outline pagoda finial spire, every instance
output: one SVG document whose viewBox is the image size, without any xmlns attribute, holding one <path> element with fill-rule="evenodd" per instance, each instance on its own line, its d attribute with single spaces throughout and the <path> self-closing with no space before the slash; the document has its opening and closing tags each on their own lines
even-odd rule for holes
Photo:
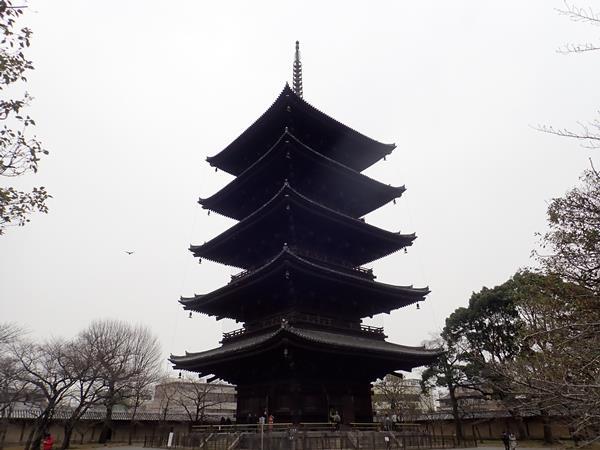
<svg viewBox="0 0 600 450">
<path fill-rule="evenodd" d="M 300 59 L 299 41 L 296 41 L 296 45 L 295 56 L 293 67 L 293 92 L 301 98 L 303 97 L 302 76 L 302 67 Z"/>
</svg>

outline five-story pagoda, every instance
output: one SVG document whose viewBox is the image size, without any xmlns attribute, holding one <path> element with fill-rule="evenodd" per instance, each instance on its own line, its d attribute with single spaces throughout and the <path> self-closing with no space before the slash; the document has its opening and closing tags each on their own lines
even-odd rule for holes
<svg viewBox="0 0 600 450">
<path fill-rule="evenodd" d="M 303 100 L 301 70 L 297 42 L 293 89 L 287 85 L 270 108 L 232 143 L 215 156 L 208 158 L 210 164 L 235 176 L 234 180 L 209 198 L 199 200 L 203 207 L 240 222 L 203 245 L 191 245 L 194 256 L 244 269 L 226 285 L 207 294 L 181 299 L 184 309 L 245 323 L 242 329 L 224 334 L 221 346 L 211 350 L 170 357 L 176 369 L 192 371 L 220 378 L 237 386 L 237 420 L 242 423 L 265 412 L 275 415 L 277 422 L 325 422 L 332 410 L 338 410 L 344 423 L 372 421 L 371 382 L 397 370 L 410 370 L 433 360 L 439 352 L 386 342 L 383 329 L 363 325 L 361 319 L 423 301 L 429 289 L 377 283 L 372 272 L 361 266 L 411 245 L 416 235 L 390 232 L 365 223 L 362 216 L 400 196 L 405 188 L 385 185 L 360 173 L 393 150 L 394 146 L 377 142 L 353 130 L 321 112 Z"/>
</svg>

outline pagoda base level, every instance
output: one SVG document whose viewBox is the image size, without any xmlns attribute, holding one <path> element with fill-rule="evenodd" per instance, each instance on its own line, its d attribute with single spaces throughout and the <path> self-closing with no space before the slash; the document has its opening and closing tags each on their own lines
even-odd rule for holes
<svg viewBox="0 0 600 450">
<path fill-rule="evenodd" d="M 257 423 L 259 417 L 265 413 L 273 416 L 276 423 L 326 422 L 330 421 L 330 415 L 336 410 L 340 416 L 342 423 L 347 424 L 354 422 L 365 423 L 372 423 L 373 417 L 371 398 L 371 386 L 370 382 L 358 383 L 349 383 L 342 380 L 314 383 L 309 383 L 301 381 L 284 381 L 261 384 L 243 384 L 237 386 L 237 411 L 236 415 L 237 423 Z"/>
</svg>

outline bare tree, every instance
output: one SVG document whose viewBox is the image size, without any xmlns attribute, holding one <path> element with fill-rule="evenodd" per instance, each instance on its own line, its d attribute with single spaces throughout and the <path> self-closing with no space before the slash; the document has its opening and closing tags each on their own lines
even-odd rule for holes
<svg viewBox="0 0 600 450">
<path fill-rule="evenodd" d="M 594 26 L 600 26 L 600 14 L 591 7 L 583 7 L 565 0 L 563 8 L 558 8 L 557 12 L 562 15 L 575 22 L 579 22 Z M 595 44 L 588 42 L 580 44 L 568 43 L 558 51 L 566 54 L 571 53 L 582 53 L 592 51 L 600 50 L 600 44 Z"/>
<path fill-rule="evenodd" d="M 398 421 L 413 421 L 421 412 L 421 398 L 422 394 L 419 384 L 411 384 L 412 380 L 406 380 L 397 376 L 391 375 L 386 375 L 383 379 L 374 384 L 374 399 L 376 406 L 397 417 Z"/>
<path fill-rule="evenodd" d="M 436 404 L 437 400 L 434 395 L 436 392 L 431 392 L 423 393 L 422 400 L 423 409 L 422 410 L 422 416 L 426 418 L 427 422 L 426 425 L 427 429 L 431 428 L 431 432 L 434 436 L 436 433 L 436 425 L 441 436 L 443 433 L 443 422 L 437 409 L 437 405 Z"/>
<path fill-rule="evenodd" d="M 8 322 L 0 323 L 0 346 L 4 346 L 13 342 L 26 333 L 23 328 L 14 323 Z"/>
<path fill-rule="evenodd" d="M 170 378 L 168 374 L 163 374 L 156 388 L 155 395 L 155 402 L 157 403 L 161 425 L 166 422 L 168 415 L 171 410 L 176 404 L 176 398 L 178 394 L 177 382 Z"/>
<path fill-rule="evenodd" d="M 143 376 L 157 372 L 161 362 L 161 349 L 157 338 L 148 328 L 141 326 L 132 326 L 124 322 L 115 320 L 104 320 L 94 322 L 81 334 L 82 338 L 94 352 L 94 356 L 100 367 L 100 375 L 106 386 L 104 393 L 103 400 L 106 412 L 103 428 L 100 434 L 99 442 L 104 443 L 111 439 L 112 432 L 112 413 L 115 405 L 125 403 L 136 396 L 136 385 Z"/>
<path fill-rule="evenodd" d="M 4 444 L 9 421 L 13 412 L 16 403 L 23 400 L 26 396 L 26 391 L 28 383 L 23 379 L 23 370 L 15 358 L 8 354 L 0 354 L 0 449 L 4 448 Z"/>
<path fill-rule="evenodd" d="M 79 377 L 70 389 L 65 397 L 66 402 L 69 407 L 69 416 L 65 421 L 63 425 L 64 431 L 64 437 L 61 446 L 62 450 L 69 448 L 73 433 L 82 417 L 91 407 L 96 405 L 100 402 L 104 395 L 106 388 L 104 381 L 101 377 L 101 367 L 95 358 L 94 348 L 89 348 L 86 341 L 79 337 L 73 344 L 76 350 L 73 362 L 77 370 Z"/>
<path fill-rule="evenodd" d="M 584 148 L 600 148 L 600 117 L 586 122 L 577 122 L 578 128 L 575 130 L 567 128 L 557 128 L 550 125 L 539 125 L 534 128 L 547 133 L 579 140 Z M 558 13 L 565 16 L 570 20 L 594 26 L 600 26 L 600 13 L 596 11 L 591 7 L 583 7 L 565 0 L 563 8 L 557 9 Z M 577 53 L 578 54 L 600 50 L 600 43 L 584 42 L 586 43 L 568 43 L 558 50 L 560 53 L 567 54 Z"/>
<path fill-rule="evenodd" d="M 580 140 L 584 148 L 595 149 L 600 148 L 600 117 L 586 122 L 577 121 L 578 129 L 575 130 L 567 128 L 558 128 L 551 125 L 539 125 L 534 128 L 536 129 L 549 134 L 553 134 L 558 136 L 571 138 Z"/>
<path fill-rule="evenodd" d="M 136 419 L 139 408 L 146 402 L 152 400 L 153 389 L 156 383 L 161 379 L 161 375 L 158 363 L 150 366 L 145 370 L 141 371 L 135 375 L 131 381 L 131 396 L 128 403 L 131 411 L 131 423 L 128 440 L 130 446 L 132 443 L 134 426 L 136 426 Z"/>
<path fill-rule="evenodd" d="M 447 389 L 452 409 L 452 415 L 454 420 L 456 437 L 459 442 L 463 442 L 463 431 L 462 418 L 459 409 L 458 392 L 461 387 L 471 387 L 472 385 L 466 371 L 466 365 L 462 357 L 462 351 L 457 347 L 455 343 L 442 337 L 438 337 L 424 344 L 429 348 L 444 349 L 444 353 L 434 362 L 423 371 L 422 376 L 421 384 L 423 392 L 428 393 L 432 388 L 437 387 Z"/>
<path fill-rule="evenodd" d="M 43 399 L 45 404 L 39 404 L 40 411 L 26 445 L 26 450 L 39 448 L 43 433 L 47 428 L 53 416 L 55 409 L 61 404 L 71 388 L 82 376 L 81 370 L 75 362 L 77 351 L 70 341 L 55 339 L 39 344 L 24 342 L 12 346 L 14 356 L 21 367 L 22 381 L 34 386 Z"/>
<path fill-rule="evenodd" d="M 186 375 L 182 380 L 175 383 L 176 390 L 175 403 L 186 412 L 191 425 L 205 422 L 207 409 L 220 405 L 224 402 L 224 394 L 218 389 L 218 385 L 210 384 L 191 375 Z"/>
<path fill-rule="evenodd" d="M 11 354 L 9 345 L 14 343 L 23 335 L 23 329 L 12 323 L 0 323 L 0 450 L 4 448 L 4 444 L 9 420 L 13 411 L 16 402 L 24 400 L 26 397 L 27 382 L 23 381 L 22 367 L 18 363 L 17 359 Z"/>
</svg>

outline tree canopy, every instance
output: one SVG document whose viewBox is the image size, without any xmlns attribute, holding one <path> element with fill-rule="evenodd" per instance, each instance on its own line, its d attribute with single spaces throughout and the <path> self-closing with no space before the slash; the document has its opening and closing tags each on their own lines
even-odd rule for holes
<svg viewBox="0 0 600 450">
<path fill-rule="evenodd" d="M 23 6 L 14 6 L 10 0 L 0 0 L 0 90 L 3 94 L 0 100 L 0 159 L 0 176 L 7 178 L 17 177 L 27 173 L 37 172 L 39 159 L 48 152 L 39 139 L 30 134 L 30 129 L 36 122 L 24 112 L 32 98 L 26 91 L 21 98 L 7 98 L 6 93 L 8 86 L 27 82 L 26 73 L 34 68 L 32 62 L 26 58 L 24 51 L 29 46 L 32 33 L 28 27 L 18 28 L 17 23 L 23 12 Z M 44 187 L 35 187 L 30 191 L 22 191 L 10 186 L 2 185 L 0 189 L 0 235 L 4 233 L 7 226 L 21 226 L 30 221 L 29 216 L 33 211 L 48 212 L 46 201 L 50 197 Z"/>
<path fill-rule="evenodd" d="M 458 401 L 453 393 L 458 388 L 466 388 L 503 402 L 505 408 L 516 417 L 525 413 L 539 414 L 544 418 L 555 414 L 567 419 L 574 433 L 600 428 L 600 293 L 600 174 L 593 166 L 582 174 L 579 184 L 560 197 L 552 199 L 547 209 L 548 231 L 541 235 L 541 249 L 532 252 L 540 264 L 539 270 L 524 269 L 496 287 L 482 289 L 472 294 L 466 307 L 457 308 L 447 319 L 441 337 L 447 352 L 437 363 L 431 365 L 423 374 L 423 383 L 432 382 L 449 390 L 455 414 L 458 410 Z M 551 441 L 550 427 L 545 426 L 545 439 Z"/>
<path fill-rule="evenodd" d="M 592 167 L 584 172 L 581 178 L 581 185 L 570 190 L 565 196 L 553 199 L 550 203 L 547 212 L 549 231 L 541 236 L 542 251 L 535 252 L 539 261 L 547 273 L 552 273 L 567 281 L 575 283 L 590 290 L 596 295 L 600 295 L 600 173 Z"/>
</svg>

